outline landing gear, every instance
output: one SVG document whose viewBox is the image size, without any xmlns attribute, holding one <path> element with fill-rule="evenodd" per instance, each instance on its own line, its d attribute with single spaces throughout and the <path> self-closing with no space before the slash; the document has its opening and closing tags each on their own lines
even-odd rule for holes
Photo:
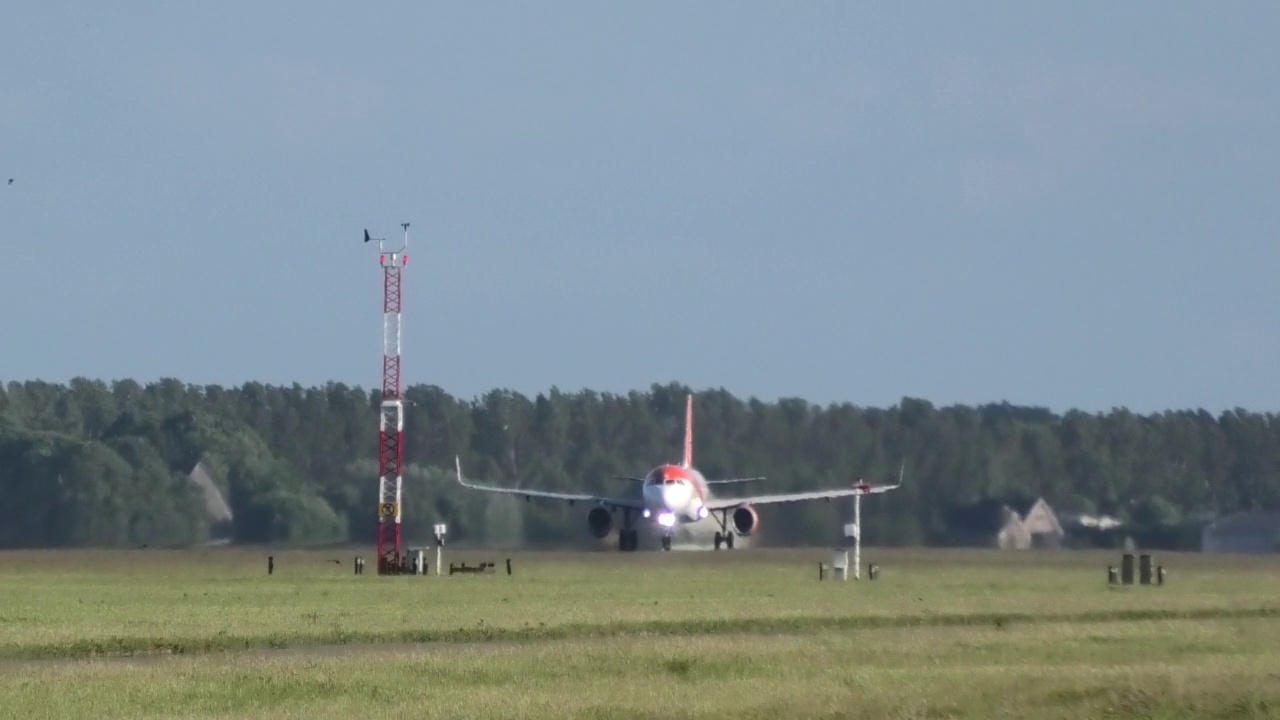
<svg viewBox="0 0 1280 720">
<path fill-rule="evenodd" d="M 672 535 L 668 533 L 664 533 L 661 540 L 661 546 L 664 551 L 670 551 L 672 544 Z"/>
<path fill-rule="evenodd" d="M 734 545 L 734 533 L 729 529 L 728 509 L 720 511 L 719 517 L 713 513 L 712 517 L 715 518 L 721 529 L 715 533 L 714 540 L 714 544 L 715 550 L 720 550 L 723 543 L 726 549 L 733 549 Z"/>
</svg>

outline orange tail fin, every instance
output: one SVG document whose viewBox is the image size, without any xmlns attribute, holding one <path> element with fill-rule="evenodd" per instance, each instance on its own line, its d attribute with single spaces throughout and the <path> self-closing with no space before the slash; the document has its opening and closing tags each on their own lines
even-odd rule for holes
<svg viewBox="0 0 1280 720">
<path fill-rule="evenodd" d="M 692 432 L 693 410 L 693 395 L 688 393 L 686 405 L 685 424 L 684 453 L 683 462 L 683 467 L 692 467 L 693 431 Z"/>
</svg>

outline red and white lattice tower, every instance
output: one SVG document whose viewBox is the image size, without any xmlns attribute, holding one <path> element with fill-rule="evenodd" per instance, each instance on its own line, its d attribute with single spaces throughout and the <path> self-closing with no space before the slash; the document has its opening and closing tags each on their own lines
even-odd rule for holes
<svg viewBox="0 0 1280 720">
<path fill-rule="evenodd" d="M 401 393 L 401 343 L 402 269 L 407 262 L 408 223 L 402 223 L 405 238 L 399 248 L 389 248 L 384 240 L 379 239 L 380 262 L 384 273 L 383 328 L 383 363 L 379 429 L 379 462 L 377 552 L 378 574 L 398 574 L 402 569 L 401 514 L 401 499 L 403 456 L 404 408 Z M 369 239 L 367 230 L 365 235 L 366 243 Z"/>
</svg>

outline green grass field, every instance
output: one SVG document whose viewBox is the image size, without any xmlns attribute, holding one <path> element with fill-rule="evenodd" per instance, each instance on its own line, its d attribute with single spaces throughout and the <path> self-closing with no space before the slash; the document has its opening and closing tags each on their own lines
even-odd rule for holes
<svg viewBox="0 0 1280 720">
<path fill-rule="evenodd" d="M 877 581 L 818 582 L 816 563 L 830 559 L 827 549 L 643 553 L 559 553 L 447 552 L 446 562 L 494 560 L 499 574 L 385 578 L 373 575 L 370 551 L 287 551 L 254 550 L 0 553 L 0 717 L 258 717 L 345 718 L 372 712 L 389 717 L 710 717 L 1091 718 L 1102 717 L 1235 718 L 1280 717 L 1280 558 L 1157 554 L 1169 571 L 1165 587 L 1107 586 L 1105 565 L 1120 563 L 1117 553 L 869 550 L 863 559 L 883 567 Z M 353 576 L 351 559 L 358 552 L 370 561 L 364 576 Z M 275 574 L 266 574 L 266 555 L 275 555 Z M 515 571 L 509 578 L 501 565 L 509 556 Z"/>
</svg>

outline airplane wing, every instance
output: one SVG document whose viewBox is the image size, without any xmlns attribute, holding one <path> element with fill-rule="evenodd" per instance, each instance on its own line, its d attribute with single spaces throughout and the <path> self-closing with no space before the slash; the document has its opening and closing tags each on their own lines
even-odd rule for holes
<svg viewBox="0 0 1280 720">
<path fill-rule="evenodd" d="M 745 482 L 757 481 L 767 479 L 763 476 L 757 477 L 732 478 L 722 479 L 714 479 L 704 480 L 708 484 L 721 484 Z"/>
<path fill-rule="evenodd" d="M 905 462 L 900 470 L 898 483 L 891 485 L 873 485 L 861 481 L 848 488 L 836 488 L 824 490 L 732 498 L 716 498 L 706 503 L 707 509 L 711 511 L 720 510 L 744 504 L 760 505 L 810 500 L 838 498 L 883 493 L 901 486 Z"/>
<path fill-rule="evenodd" d="M 456 457 L 457 478 L 461 485 L 468 488 L 482 491 L 502 493 L 522 496 L 528 499 L 536 497 L 567 501 L 571 504 L 578 501 L 592 503 L 597 503 L 622 508 L 643 509 L 643 502 L 637 498 L 627 498 L 609 497 L 578 493 L 565 493 L 517 488 L 508 488 L 469 483 L 463 477 L 460 464 L 460 458 Z"/>
</svg>

